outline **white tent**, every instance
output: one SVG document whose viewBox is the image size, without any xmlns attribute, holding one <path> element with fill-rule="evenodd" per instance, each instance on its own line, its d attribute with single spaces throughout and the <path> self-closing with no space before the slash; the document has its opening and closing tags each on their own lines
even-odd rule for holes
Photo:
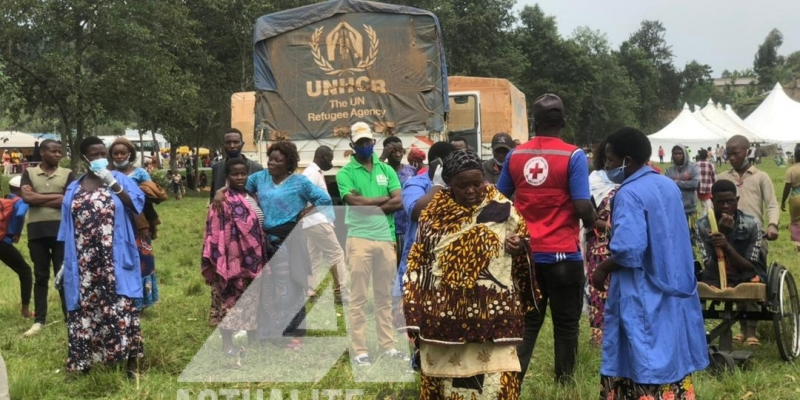
<svg viewBox="0 0 800 400">
<path fill-rule="evenodd" d="M 737 132 L 733 132 L 726 129 L 709 120 L 702 112 L 702 108 L 698 105 L 695 105 L 694 108 L 693 116 L 707 129 L 712 132 L 723 138 L 723 140 L 718 144 L 722 145 L 731 137 L 737 134 Z M 710 146 L 713 148 L 716 146 Z"/>
<path fill-rule="evenodd" d="M 658 161 L 658 149 L 660 145 L 665 151 L 665 161 L 671 159 L 671 149 L 676 145 L 686 145 L 692 149 L 692 156 L 696 155 L 696 151 L 701 148 L 714 147 L 725 142 L 725 136 L 714 132 L 708 128 L 696 118 L 690 110 L 688 105 L 684 104 L 683 109 L 679 115 L 669 124 L 661 130 L 648 136 L 653 150 L 651 158 L 654 161 Z"/>
<path fill-rule="evenodd" d="M 760 142 L 761 138 L 745 126 L 739 124 L 723 111 L 716 106 L 711 99 L 709 99 L 706 106 L 699 111 L 702 116 L 711 123 L 723 129 L 726 133 L 726 138 L 729 138 L 735 135 L 742 135 L 752 142 Z"/>
<path fill-rule="evenodd" d="M 23 132 L 11 131 L 0 131 L 0 149 L 33 148 L 37 140 L 36 138 Z"/>
<path fill-rule="evenodd" d="M 731 104 L 726 104 L 724 107 L 724 111 L 726 115 L 727 115 L 734 121 L 739 125 L 748 128 L 746 129 L 750 129 L 746 122 L 740 118 L 732 108 Z"/>
<path fill-rule="evenodd" d="M 800 142 L 800 104 L 787 96 L 779 83 L 776 83 L 775 87 L 759 106 L 755 111 L 754 111 L 745 119 L 745 123 L 755 132 L 766 141 L 777 143 L 795 143 Z"/>
</svg>

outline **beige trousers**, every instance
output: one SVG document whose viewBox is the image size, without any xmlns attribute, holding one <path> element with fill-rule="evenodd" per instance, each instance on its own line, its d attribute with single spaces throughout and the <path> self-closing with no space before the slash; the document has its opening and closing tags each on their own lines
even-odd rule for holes
<svg viewBox="0 0 800 400">
<path fill-rule="evenodd" d="M 394 348 L 391 308 L 392 303 L 391 290 L 396 274 L 396 263 L 395 246 L 393 242 L 371 240 L 353 237 L 348 237 L 346 244 L 347 262 L 350 281 L 349 327 L 354 355 L 368 354 L 365 332 L 366 326 L 366 316 L 365 307 L 368 301 L 370 281 L 371 277 L 373 288 L 376 331 L 381 352 L 387 351 Z"/>
<path fill-rule="evenodd" d="M 323 256 L 327 258 L 333 278 L 333 283 L 334 293 L 337 297 L 347 290 L 344 286 L 346 282 L 345 263 L 344 253 L 339 243 L 332 225 L 325 223 L 321 223 L 304 229 L 310 256 L 312 271 L 309 277 L 309 288 L 315 290 L 325 274 L 320 275 L 319 270 L 323 260 Z"/>
</svg>

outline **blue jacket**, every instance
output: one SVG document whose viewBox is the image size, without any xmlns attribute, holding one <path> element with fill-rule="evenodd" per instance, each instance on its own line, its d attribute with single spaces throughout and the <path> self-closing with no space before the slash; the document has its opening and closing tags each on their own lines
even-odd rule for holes
<svg viewBox="0 0 800 400">
<path fill-rule="evenodd" d="M 625 179 L 612 200 L 611 233 L 609 245 L 610 257 L 622 268 L 611 273 L 607 301 L 605 306 L 601 374 L 607 376 L 627 378 L 637 383 L 661 385 L 679 381 L 689 374 L 706 368 L 709 363 L 703 316 L 697 290 L 688 224 L 683 222 L 684 212 L 680 191 L 675 183 L 646 166 Z"/>
<path fill-rule="evenodd" d="M 143 211 L 145 196 L 136 183 L 124 174 L 117 171 L 111 171 L 117 181 L 129 195 L 134 206 L 134 210 L 126 209 L 117 195 L 113 195 L 115 210 L 113 249 L 115 265 L 116 291 L 118 295 L 130 298 L 139 298 L 143 296 L 139 254 L 134 233 L 135 232 L 132 212 L 137 215 Z M 76 192 L 85 174 L 67 186 L 62 205 L 62 219 L 57 240 L 64 242 L 64 273 L 63 284 L 68 311 L 74 311 L 79 309 L 79 289 L 80 282 L 77 261 L 77 252 L 75 240 L 75 230 L 71 207 Z"/>
<path fill-rule="evenodd" d="M 13 237 L 18 234 L 21 234 L 24 226 L 25 217 L 29 207 L 20 197 L 10 193 L 6 198 L 11 199 L 20 198 L 14 204 L 12 219 L 9 224 L 6 236 L 2 241 L 8 244 L 13 244 Z"/>
</svg>

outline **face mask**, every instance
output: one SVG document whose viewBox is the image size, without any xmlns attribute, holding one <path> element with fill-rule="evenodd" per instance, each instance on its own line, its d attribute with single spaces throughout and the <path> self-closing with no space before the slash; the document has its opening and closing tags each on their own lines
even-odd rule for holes
<svg viewBox="0 0 800 400">
<path fill-rule="evenodd" d="M 354 150 L 356 155 L 360 158 L 367 158 L 373 155 L 374 149 L 374 144 L 370 144 L 370 145 L 363 147 L 356 147 Z"/>
<path fill-rule="evenodd" d="M 109 163 L 108 159 L 104 158 L 101 158 L 93 161 L 89 161 L 84 155 L 84 159 L 90 164 L 90 170 L 94 172 L 97 172 L 104 169 L 107 169 Z"/>
<path fill-rule="evenodd" d="M 124 162 L 119 163 L 115 161 L 113 163 L 116 169 L 117 168 L 123 168 L 127 167 L 130 163 L 130 161 L 129 160 L 125 160 Z"/>
<path fill-rule="evenodd" d="M 747 168 L 748 167 L 750 163 L 748 158 L 744 158 L 740 167 L 739 166 L 739 170 L 743 170 Z"/>
<path fill-rule="evenodd" d="M 622 166 L 611 170 L 606 170 L 607 176 L 610 181 L 616 184 L 621 184 L 625 178 L 624 174 L 624 170 L 626 166 L 624 159 Z"/>
<path fill-rule="evenodd" d="M 228 151 L 227 154 L 228 158 L 237 158 L 240 156 L 241 152 L 239 151 Z"/>
</svg>

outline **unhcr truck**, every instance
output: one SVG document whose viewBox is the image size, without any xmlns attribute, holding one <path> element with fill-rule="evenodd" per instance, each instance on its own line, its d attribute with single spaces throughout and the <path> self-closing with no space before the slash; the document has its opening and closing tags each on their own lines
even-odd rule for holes
<svg viewBox="0 0 800 400">
<path fill-rule="evenodd" d="M 354 122 L 366 121 L 376 133 L 376 153 L 381 154 L 383 138 L 394 135 L 401 139 L 406 148 L 417 147 L 426 152 L 432 143 L 459 135 L 465 136 L 474 148 L 481 148 L 483 157 L 491 157 L 490 142 L 495 133 L 506 132 L 523 141 L 527 140 L 527 123 L 519 115 L 525 115 L 525 96 L 504 79 L 456 77 L 448 79 L 440 26 L 437 17 L 428 11 L 402 6 L 352 0 L 334 0 L 262 16 L 256 22 L 254 32 L 254 92 L 234 93 L 231 100 L 232 125 L 245 133 L 245 155 L 266 165 L 266 148 L 276 140 L 292 140 L 297 146 L 301 156 L 300 169 L 312 162 L 315 149 L 324 144 L 334 149 L 334 170 L 327 172 L 330 181 L 337 170 L 350 160 L 349 129 Z M 448 82 L 456 84 L 459 91 L 448 94 Z M 458 125 L 448 131 L 448 118 Z"/>
</svg>

